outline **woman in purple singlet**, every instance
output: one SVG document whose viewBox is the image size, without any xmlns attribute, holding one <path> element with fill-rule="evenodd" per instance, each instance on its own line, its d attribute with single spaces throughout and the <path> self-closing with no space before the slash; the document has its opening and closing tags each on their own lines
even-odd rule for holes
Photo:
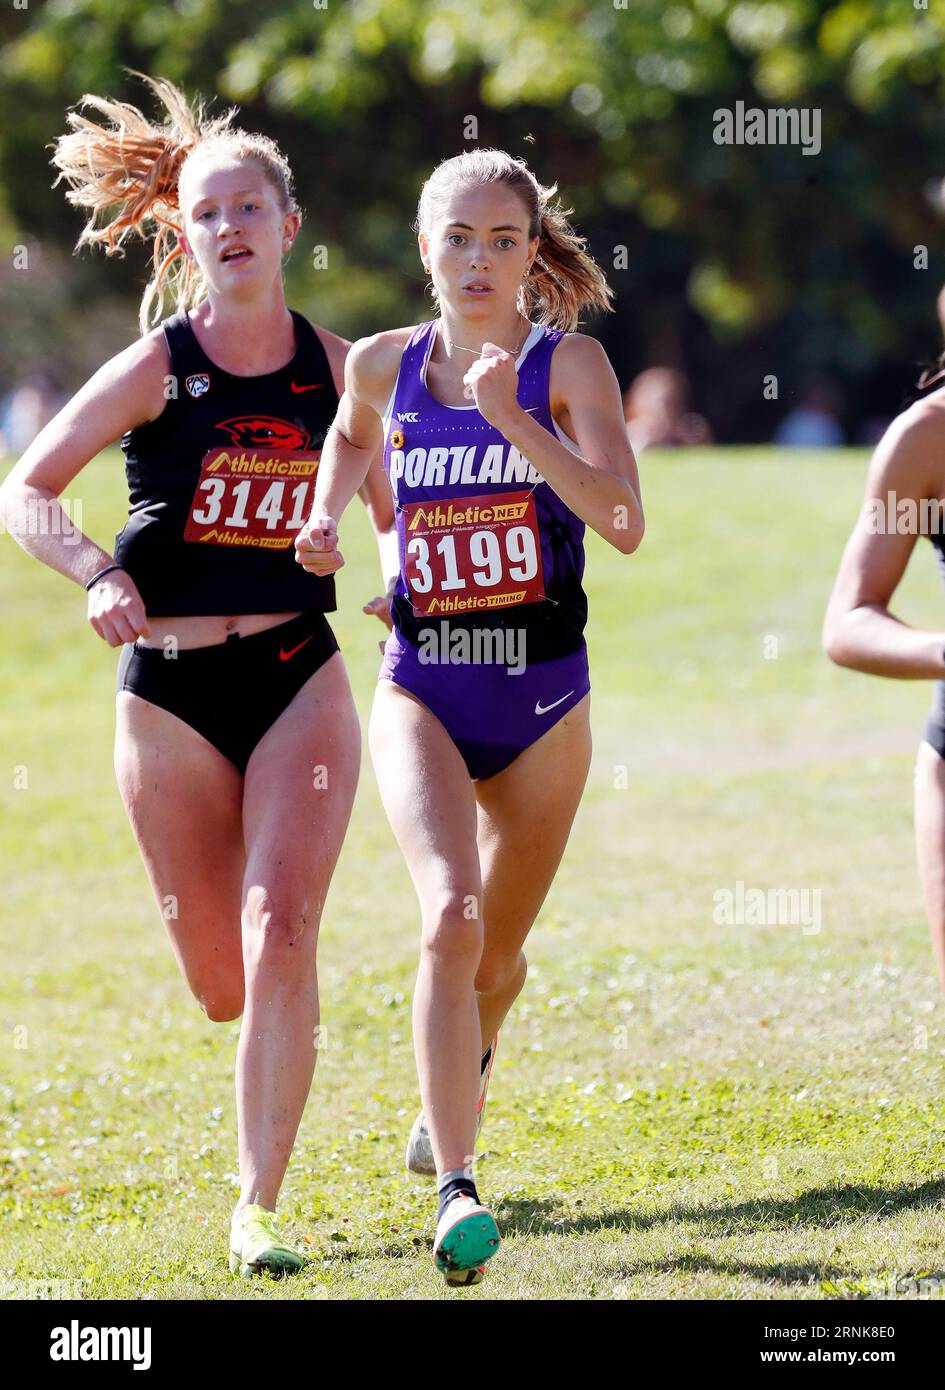
<svg viewBox="0 0 945 1390">
<path fill-rule="evenodd" d="M 433 1258 L 450 1284 L 477 1283 L 499 1240 L 495 1219 L 478 1200 L 471 1165 L 499 1028 L 526 979 L 523 947 L 560 862 L 587 777 L 591 749 L 583 576 L 585 524 L 628 556 L 644 532 L 637 471 L 627 439 L 617 380 L 598 341 L 574 332 L 581 311 L 608 309 L 612 292 L 563 212 L 524 164 L 501 151 L 476 150 L 441 163 L 422 190 L 417 225 L 421 259 L 432 280 L 440 318 L 357 342 L 347 359 L 344 395 L 324 448 L 312 516 L 295 543 L 301 564 L 319 576 L 342 566 L 336 527 L 380 444 L 393 494 L 400 562 L 391 584 L 393 631 L 387 643 L 371 721 L 370 742 L 382 798 L 420 899 L 423 941 L 412 1019 L 423 1107 L 407 1143 L 407 1168 L 437 1176 L 439 1203 Z"/>
</svg>

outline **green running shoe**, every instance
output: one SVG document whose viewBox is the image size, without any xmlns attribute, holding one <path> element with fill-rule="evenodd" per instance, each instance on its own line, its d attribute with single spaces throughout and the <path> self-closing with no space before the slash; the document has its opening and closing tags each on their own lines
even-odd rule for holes
<svg viewBox="0 0 945 1390">
<path fill-rule="evenodd" d="M 231 1224 L 229 1265 L 232 1273 L 238 1273 L 245 1279 L 264 1270 L 280 1275 L 296 1273 L 305 1265 L 305 1258 L 286 1244 L 278 1232 L 275 1213 L 259 1205 L 251 1204 L 239 1210 L 234 1216 Z"/>
<path fill-rule="evenodd" d="M 495 1255 L 500 1242 L 499 1232 L 494 1218 L 488 1210 L 465 1193 L 457 1193 L 450 1201 L 438 1222 L 434 1245 L 434 1263 L 450 1285 L 476 1284 L 482 1280 L 484 1263 Z"/>
</svg>

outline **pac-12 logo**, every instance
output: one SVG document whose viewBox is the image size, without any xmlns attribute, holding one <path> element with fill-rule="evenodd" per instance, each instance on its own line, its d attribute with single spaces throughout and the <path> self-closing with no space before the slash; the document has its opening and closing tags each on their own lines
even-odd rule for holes
<svg viewBox="0 0 945 1390">
<path fill-rule="evenodd" d="M 206 394 L 210 386 L 210 381 L 209 374 L 205 373 L 199 373 L 188 376 L 185 381 L 185 385 L 188 392 L 192 397 L 196 398 Z"/>
</svg>

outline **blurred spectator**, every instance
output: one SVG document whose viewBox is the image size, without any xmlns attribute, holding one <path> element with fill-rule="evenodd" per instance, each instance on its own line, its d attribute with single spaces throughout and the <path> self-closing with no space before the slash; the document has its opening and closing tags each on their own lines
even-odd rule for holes
<svg viewBox="0 0 945 1390">
<path fill-rule="evenodd" d="M 826 448 L 842 446 L 845 442 L 844 432 L 839 421 L 839 398 L 834 388 L 827 382 L 815 381 L 808 384 L 800 393 L 799 403 L 784 416 L 777 428 L 772 442 L 777 446 L 797 448 Z"/>
<path fill-rule="evenodd" d="M 690 410 L 690 391 L 688 382 L 683 373 L 673 368 L 652 367 L 639 374 L 624 395 L 624 413 L 631 446 L 636 454 L 651 446 L 688 446 L 712 443 L 711 428 L 704 417 Z"/>
<path fill-rule="evenodd" d="M 0 453 L 17 457 L 21 455 L 48 421 L 53 417 L 65 402 L 66 398 L 59 381 L 50 370 L 40 369 L 33 372 L 15 385 L 0 402 Z"/>
</svg>

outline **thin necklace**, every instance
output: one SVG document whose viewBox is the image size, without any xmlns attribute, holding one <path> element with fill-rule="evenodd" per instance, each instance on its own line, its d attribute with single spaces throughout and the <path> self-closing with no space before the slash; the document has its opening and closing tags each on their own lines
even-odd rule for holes
<svg viewBox="0 0 945 1390">
<path fill-rule="evenodd" d="M 448 351 L 454 348 L 471 353 L 476 356 L 481 356 L 481 349 L 470 349 L 451 340 L 446 333 L 445 326 L 441 318 L 440 329 L 444 343 Z M 509 352 L 513 357 L 517 358 L 534 325 L 529 322 L 524 336 L 516 349 L 502 349 Z"/>
</svg>

